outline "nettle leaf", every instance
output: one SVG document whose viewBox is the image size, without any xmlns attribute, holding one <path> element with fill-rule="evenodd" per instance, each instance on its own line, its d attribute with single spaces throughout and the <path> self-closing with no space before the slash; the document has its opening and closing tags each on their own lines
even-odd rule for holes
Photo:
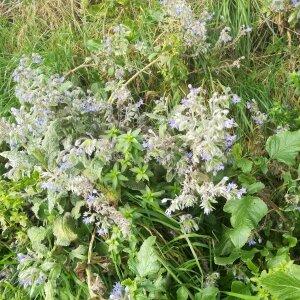
<svg viewBox="0 0 300 300">
<path fill-rule="evenodd" d="M 235 247 L 240 248 L 246 243 L 250 235 L 252 230 L 257 226 L 259 222 L 267 213 L 268 209 L 266 204 L 258 197 L 246 196 L 241 199 L 235 198 L 230 200 L 225 204 L 224 209 L 225 212 L 231 213 L 230 221 L 233 228 L 230 232 L 229 235 Z"/>
<path fill-rule="evenodd" d="M 300 150 L 300 130 L 292 132 L 286 131 L 272 136 L 268 138 L 266 145 L 266 149 L 271 159 L 275 159 L 288 165 L 293 165 L 294 162 L 297 155 Z"/>
<path fill-rule="evenodd" d="M 56 239 L 56 244 L 62 246 L 66 246 L 70 245 L 71 242 L 77 239 L 77 235 L 74 230 L 74 226 L 72 216 L 68 213 L 66 213 L 63 217 L 59 217 L 54 223 L 53 228 L 53 233 L 57 240 Z"/>
<path fill-rule="evenodd" d="M 293 264 L 285 268 L 279 268 L 276 270 L 272 270 L 267 273 L 265 271 L 259 279 L 260 285 L 266 290 L 274 297 L 284 300 L 291 300 L 300 299 L 300 266 Z"/>
<path fill-rule="evenodd" d="M 143 277 L 155 274 L 158 272 L 160 268 L 160 264 L 158 260 L 157 255 L 153 246 L 156 238 L 153 236 L 151 236 L 144 241 L 138 253 L 137 254 L 137 263 L 136 268 L 139 275 L 139 276 Z"/>
</svg>

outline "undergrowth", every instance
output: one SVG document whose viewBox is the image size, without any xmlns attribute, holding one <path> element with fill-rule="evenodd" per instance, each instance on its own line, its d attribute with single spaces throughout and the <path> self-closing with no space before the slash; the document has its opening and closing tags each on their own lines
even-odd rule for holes
<svg viewBox="0 0 300 300">
<path fill-rule="evenodd" d="M 300 232 L 299 185 L 300 118 L 299 27 L 300 1 L 247 1 L 119 0 L 91 1 L 63 0 L 29 1 L 3 1 L 0 5 L 0 121 L 1 155 L 0 218 L 1 231 L 0 290 L 1 299 L 207 299 L 300 299 L 300 281 L 298 236 Z"/>
</svg>

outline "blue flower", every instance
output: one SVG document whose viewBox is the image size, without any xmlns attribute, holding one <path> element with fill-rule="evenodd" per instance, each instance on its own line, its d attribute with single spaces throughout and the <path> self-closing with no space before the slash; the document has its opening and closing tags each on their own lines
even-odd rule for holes
<svg viewBox="0 0 300 300">
<path fill-rule="evenodd" d="M 229 183 L 228 184 L 226 188 L 226 189 L 229 193 L 230 191 L 237 188 L 237 185 L 235 183 L 231 182 Z"/>
<path fill-rule="evenodd" d="M 231 147 L 235 141 L 236 139 L 236 135 L 229 135 L 229 134 L 225 136 L 225 144 L 227 149 Z"/>
<path fill-rule="evenodd" d="M 237 191 L 237 196 L 239 199 L 247 192 L 246 188 L 242 188 Z"/>
<path fill-rule="evenodd" d="M 17 256 L 17 260 L 18 258 L 19 263 L 23 263 L 27 261 L 27 260 L 31 257 L 22 253 L 18 253 Z"/>
<path fill-rule="evenodd" d="M 100 228 L 97 230 L 97 234 L 101 236 L 106 236 L 108 233 L 108 229 L 106 228 Z"/>
<path fill-rule="evenodd" d="M 224 123 L 224 127 L 228 129 L 232 128 L 233 126 L 234 128 L 235 122 L 233 118 L 230 119 L 226 120 Z"/>
<path fill-rule="evenodd" d="M 170 127 L 174 129 L 174 128 L 178 129 L 178 125 L 176 121 L 173 119 L 171 119 L 171 121 L 170 119 L 168 123 Z"/>
<path fill-rule="evenodd" d="M 95 195 L 94 196 L 91 192 L 87 197 L 86 200 L 89 205 L 90 205 L 94 202 L 96 198 Z"/>
<path fill-rule="evenodd" d="M 235 104 L 239 103 L 241 100 L 241 99 L 238 95 L 234 94 L 233 96 L 232 94 L 232 103 Z"/>
<path fill-rule="evenodd" d="M 291 0 L 291 4 L 295 7 L 299 6 L 300 4 L 300 0 Z"/>
<path fill-rule="evenodd" d="M 251 240 L 247 240 L 249 241 L 247 242 L 249 246 L 252 246 L 256 245 L 256 241 L 253 239 L 249 239 Z"/>
<path fill-rule="evenodd" d="M 124 289 L 120 282 L 116 282 L 114 285 L 109 297 L 109 299 L 114 300 L 121 300 L 123 296 Z"/>
<path fill-rule="evenodd" d="M 210 161 L 212 158 L 213 157 L 209 154 L 204 152 L 200 154 L 200 155 L 202 159 L 202 160 L 206 161 Z"/>
</svg>

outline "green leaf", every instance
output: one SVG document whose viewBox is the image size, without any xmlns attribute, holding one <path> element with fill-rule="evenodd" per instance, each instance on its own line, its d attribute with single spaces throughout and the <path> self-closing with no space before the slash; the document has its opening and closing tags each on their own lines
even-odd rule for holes
<svg viewBox="0 0 300 300">
<path fill-rule="evenodd" d="M 70 252 L 70 258 L 73 259 L 77 258 L 78 259 L 82 260 L 86 259 L 87 255 L 87 247 L 83 245 L 79 245 L 78 247 Z"/>
<path fill-rule="evenodd" d="M 160 263 L 159 265 L 158 259 L 153 246 L 155 242 L 155 237 L 151 236 L 144 241 L 138 253 L 137 254 L 137 266 L 136 266 L 138 274 L 142 277 L 152 275 L 158 272 L 160 268 Z"/>
<path fill-rule="evenodd" d="M 55 300 L 55 289 L 52 282 L 51 281 L 47 281 L 45 284 L 44 288 L 45 294 L 45 300 Z"/>
<path fill-rule="evenodd" d="M 195 300 L 216 300 L 219 292 L 218 288 L 214 287 L 215 286 L 211 286 L 206 288 L 205 288 L 200 291 L 200 292 L 195 295 Z"/>
<path fill-rule="evenodd" d="M 47 232 L 46 228 L 42 227 L 32 227 L 28 229 L 27 233 L 30 240 L 32 244 L 33 249 L 41 254 L 45 255 L 47 252 L 48 251 L 47 248 L 42 242 L 46 237 Z"/>
<path fill-rule="evenodd" d="M 231 285 L 231 292 L 234 293 L 239 294 L 244 296 L 245 295 L 251 295 L 251 293 L 249 287 L 247 285 L 240 281 L 233 281 Z M 234 296 L 230 296 L 229 298 L 228 296 L 228 300 L 235 300 L 240 298 Z"/>
<path fill-rule="evenodd" d="M 72 217 L 77 220 L 78 219 L 81 217 L 80 210 L 86 203 L 85 201 L 77 201 L 71 212 Z"/>
<path fill-rule="evenodd" d="M 56 165 L 56 159 L 60 149 L 59 146 L 60 137 L 59 134 L 60 129 L 60 125 L 58 120 L 55 120 L 49 125 L 47 130 L 43 141 L 42 146 L 46 154 L 49 169 L 50 168 L 54 168 Z"/>
<path fill-rule="evenodd" d="M 260 198 L 251 196 L 247 196 L 240 199 L 235 198 L 230 200 L 225 204 L 224 209 L 225 212 L 231 213 L 230 221 L 233 228 L 230 232 L 230 237 L 233 243 L 236 247 L 241 248 L 246 242 L 250 235 L 251 231 L 257 226 L 259 222 L 266 214 L 268 210 L 267 206 Z"/>
<path fill-rule="evenodd" d="M 267 290 L 272 296 L 282 300 L 293 300 L 300 299 L 300 266 L 296 265 L 292 265 L 285 270 L 284 269 L 272 270 L 268 272 L 270 273 L 265 273 L 259 278 L 259 282 L 263 288 Z"/>
<path fill-rule="evenodd" d="M 275 159 L 288 165 L 293 165 L 294 162 L 297 155 L 300 150 L 300 130 L 296 131 L 290 133 L 289 131 L 280 133 L 275 135 L 268 138 L 266 145 L 266 149 L 271 159 Z"/>
<path fill-rule="evenodd" d="M 242 158 L 236 161 L 237 166 L 241 169 L 243 173 L 250 173 L 252 169 L 253 163 L 253 162 L 245 158 Z"/>
<path fill-rule="evenodd" d="M 90 40 L 87 40 L 86 44 L 86 48 L 91 52 L 95 52 L 100 50 L 102 47 L 102 45 L 94 40 L 92 39 L 88 39 Z"/>
<path fill-rule="evenodd" d="M 215 256 L 214 259 L 215 264 L 223 266 L 224 265 L 229 265 L 231 264 L 240 257 L 240 250 L 236 249 L 231 252 L 229 256 Z"/>
<path fill-rule="evenodd" d="M 261 300 L 261 298 L 257 296 L 254 296 L 244 295 L 232 292 L 224 292 L 222 293 L 226 294 L 230 296 L 233 296 L 239 299 L 248 300 Z"/>
<path fill-rule="evenodd" d="M 253 194 L 258 192 L 262 190 L 263 188 L 264 190 L 265 185 L 261 182 L 256 182 L 252 184 L 246 186 L 247 192 L 249 194 Z"/>
<path fill-rule="evenodd" d="M 47 230 L 43 227 L 34 227 L 36 226 L 29 228 L 27 232 L 28 234 L 28 236 L 33 246 L 36 245 L 41 244 L 41 242 L 45 239 Z"/>
<path fill-rule="evenodd" d="M 177 290 L 176 295 L 177 296 L 176 299 L 179 300 L 187 300 L 189 295 L 188 291 L 186 287 L 183 286 L 181 287 Z"/>
<path fill-rule="evenodd" d="M 231 229 L 229 233 L 231 240 L 235 246 L 235 247 L 239 248 L 243 247 L 246 243 L 251 233 L 251 228 L 250 228 L 247 226 L 238 226 L 238 227 Z"/>
<path fill-rule="evenodd" d="M 77 235 L 74 231 L 73 219 L 69 213 L 66 213 L 63 217 L 59 217 L 54 223 L 53 228 L 53 234 L 55 235 L 56 239 L 56 244 L 62 246 L 66 246 L 70 245 L 71 242 L 77 239 Z"/>
</svg>

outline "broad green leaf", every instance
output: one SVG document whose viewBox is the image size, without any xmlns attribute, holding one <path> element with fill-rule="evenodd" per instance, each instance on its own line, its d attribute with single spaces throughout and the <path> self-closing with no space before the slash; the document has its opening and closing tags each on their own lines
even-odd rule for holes
<svg viewBox="0 0 300 300">
<path fill-rule="evenodd" d="M 28 234 L 28 236 L 32 244 L 39 244 L 45 239 L 46 235 L 46 229 L 43 227 L 38 227 L 34 226 L 34 227 L 29 228 L 27 232 Z"/>
<path fill-rule="evenodd" d="M 42 242 L 46 237 L 47 230 L 43 227 L 32 227 L 28 229 L 27 233 L 30 240 L 32 244 L 33 249 L 37 252 L 45 254 L 46 252 L 47 254 L 47 248 Z"/>
<path fill-rule="evenodd" d="M 137 255 L 137 266 L 136 266 L 138 273 L 141 277 L 146 277 L 144 276 L 152 275 L 158 272 L 160 268 L 160 264 L 159 264 L 155 250 L 153 246 L 155 242 L 155 237 L 151 236 L 144 241 Z"/>
<path fill-rule="evenodd" d="M 211 286 L 206 288 L 205 288 L 200 291 L 200 292 L 195 295 L 195 300 L 216 300 L 219 292 L 218 288 L 214 287 L 215 286 Z"/>
<path fill-rule="evenodd" d="M 233 227 L 229 234 L 231 239 L 233 243 L 236 247 L 241 248 L 246 242 L 250 235 L 251 231 L 257 226 L 259 222 L 266 214 L 268 210 L 266 205 L 259 197 L 246 196 L 241 199 L 235 198 L 230 200 L 225 204 L 224 209 L 225 212 L 231 213 L 231 217 L 230 220 Z"/>
<path fill-rule="evenodd" d="M 215 256 L 214 259 L 215 264 L 220 265 L 229 265 L 231 264 L 240 257 L 240 250 L 236 249 L 238 250 L 233 250 L 231 254 L 228 256 Z"/>
<path fill-rule="evenodd" d="M 300 130 L 292 132 L 286 131 L 275 135 L 268 138 L 266 145 L 266 149 L 271 159 L 275 159 L 288 165 L 293 165 L 294 162 L 297 155 L 300 150 Z"/>
<path fill-rule="evenodd" d="M 86 259 L 87 255 L 87 247 L 83 245 L 79 245 L 78 247 L 70 252 L 70 258 L 72 259 L 76 258 L 82 260 Z"/>
<path fill-rule="evenodd" d="M 265 185 L 261 182 L 256 182 L 252 184 L 251 184 L 247 186 L 246 185 L 247 193 L 250 194 L 254 194 L 260 191 L 265 188 Z"/>
<path fill-rule="evenodd" d="M 288 234 L 283 234 L 284 239 L 288 242 L 288 243 L 289 248 L 295 247 L 297 244 L 297 238 L 294 237 Z"/>
<path fill-rule="evenodd" d="M 244 296 L 245 295 L 251 295 L 251 293 L 249 287 L 247 285 L 240 281 L 236 281 L 236 280 L 232 282 L 231 287 L 231 292 L 234 293 L 239 294 Z M 229 298 L 228 296 L 228 300 L 233 300 L 240 299 L 234 296 L 230 296 Z"/>
<path fill-rule="evenodd" d="M 272 296 L 282 300 L 293 300 L 300 299 L 300 266 L 296 265 L 292 265 L 285 270 L 284 269 L 272 270 L 268 272 L 270 273 L 265 273 L 259 278 L 259 282 L 263 288 L 267 290 Z"/>
<path fill-rule="evenodd" d="M 55 290 L 52 282 L 51 281 L 47 281 L 45 284 L 44 288 L 45 294 L 45 300 L 55 300 Z"/>
<path fill-rule="evenodd" d="M 187 300 L 189 295 L 187 288 L 184 286 L 183 286 L 179 288 L 176 293 L 177 297 L 175 298 L 178 300 Z"/>
<path fill-rule="evenodd" d="M 235 246 L 235 247 L 240 248 L 244 246 L 248 239 L 251 233 L 251 229 L 250 227 L 246 225 L 247 226 L 239 226 L 230 230 L 229 237 L 230 235 L 231 240 Z"/>
<path fill-rule="evenodd" d="M 243 173 L 250 173 L 252 169 L 253 163 L 253 162 L 245 158 L 240 158 L 240 159 L 236 161 L 237 166 L 241 169 Z"/>
<path fill-rule="evenodd" d="M 90 40 L 87 40 L 86 44 L 86 48 L 91 52 L 95 52 L 100 50 L 102 47 L 102 45 L 94 40 L 92 39 L 88 39 Z"/>
<path fill-rule="evenodd" d="M 77 235 L 74 231 L 73 219 L 69 213 L 67 213 L 62 217 L 58 217 L 58 218 L 54 223 L 53 229 L 53 233 L 56 237 L 56 244 L 62 246 L 66 246 L 70 245 L 71 242 L 77 239 Z"/>
<path fill-rule="evenodd" d="M 86 203 L 85 201 L 77 201 L 71 212 L 72 217 L 77 220 L 78 219 L 81 217 L 80 210 Z"/>
<path fill-rule="evenodd" d="M 244 295 L 232 292 L 224 292 L 222 293 L 226 294 L 230 296 L 233 296 L 239 299 L 248 300 L 261 300 L 261 298 L 257 296 Z"/>
</svg>

